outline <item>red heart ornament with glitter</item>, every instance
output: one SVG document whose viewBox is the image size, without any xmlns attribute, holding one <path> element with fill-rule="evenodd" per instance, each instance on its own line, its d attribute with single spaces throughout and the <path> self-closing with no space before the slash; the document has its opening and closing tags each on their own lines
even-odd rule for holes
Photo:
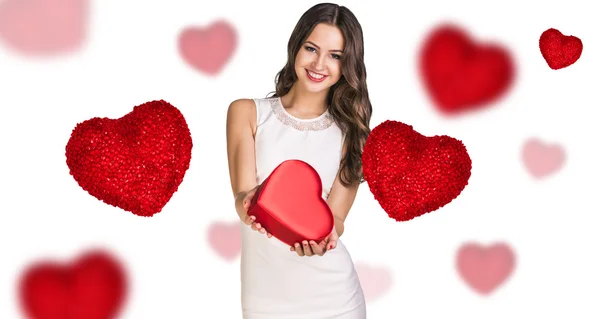
<svg viewBox="0 0 600 319">
<path fill-rule="evenodd" d="M 39 319 L 103 319 L 116 318 L 124 302 L 127 291 L 127 284 L 124 270 L 115 259 L 103 252 L 91 252 L 84 255 L 71 265 L 50 261 L 38 263 L 27 268 L 21 278 L 19 284 L 20 305 L 27 317 Z"/>
<path fill-rule="evenodd" d="M 302 160 L 286 160 L 277 166 L 258 188 L 247 214 L 255 217 L 257 222 L 276 238 L 290 246 L 305 240 L 313 240 L 318 243 L 324 239 L 332 232 L 334 225 L 333 215 L 329 206 L 322 196 L 322 182 L 318 173 L 312 166 Z"/>
<path fill-rule="evenodd" d="M 582 53 L 583 47 L 582 41 L 578 38 L 574 36 L 565 36 L 558 30 L 551 28 L 542 33 L 539 40 L 539 47 L 543 57 L 551 69 L 555 70 L 567 67 L 575 63 L 580 57 Z"/>
<path fill-rule="evenodd" d="M 424 86 L 438 109 L 443 113 L 448 115 L 481 108 L 502 96 L 508 89 L 514 78 L 514 69 L 511 57 L 507 51 L 498 45 L 476 43 L 462 30 L 457 27 L 449 25 L 443 25 L 434 30 L 425 40 L 420 55 L 420 70 Z"/>
<path fill-rule="evenodd" d="M 439 209 L 458 197 L 467 184 L 471 174 L 471 160 L 463 143 L 449 136 L 440 136 L 426 137 L 417 132 L 410 126 L 400 122 L 387 120 L 374 128 L 367 139 L 362 156 L 364 178 L 367 182 L 371 192 L 389 217 L 399 221 L 407 221 L 424 214 Z"/>
<path fill-rule="evenodd" d="M 66 147 L 67 164 L 71 174 L 80 186 L 91 195 L 108 204 L 141 216 L 149 217 L 161 211 L 171 198 L 182 182 L 191 160 L 192 140 L 190 132 L 184 117 L 178 109 L 163 100 L 149 102 L 136 106 L 133 111 L 119 119 L 93 118 L 77 125 L 73 131 Z"/>
</svg>

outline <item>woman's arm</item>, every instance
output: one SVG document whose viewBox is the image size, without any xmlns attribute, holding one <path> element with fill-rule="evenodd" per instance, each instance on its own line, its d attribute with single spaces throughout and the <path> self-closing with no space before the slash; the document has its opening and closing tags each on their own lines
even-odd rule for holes
<svg viewBox="0 0 600 319">
<path fill-rule="evenodd" d="M 333 214 L 335 222 L 335 227 L 339 237 L 344 233 L 344 223 L 353 204 L 357 194 L 359 183 L 355 183 L 347 187 L 342 184 L 340 180 L 340 174 L 338 173 L 327 200 Z"/>
<path fill-rule="evenodd" d="M 256 108 L 253 100 L 247 99 L 240 99 L 231 103 L 228 109 L 226 125 L 227 150 L 230 180 L 234 198 L 236 211 L 241 220 L 245 220 L 246 216 L 246 211 L 243 206 L 242 201 L 248 192 L 257 186 L 256 177 L 256 171 L 254 147 L 254 128 L 256 125 Z"/>
<path fill-rule="evenodd" d="M 332 211 L 335 222 L 335 228 L 339 237 L 344 233 L 344 223 L 353 204 L 357 194 L 358 188 L 360 184 L 357 182 L 347 187 L 342 184 L 340 179 L 341 167 L 340 168 L 328 197 L 327 201 Z M 342 150 L 342 159 L 344 155 L 345 157 L 346 149 L 345 143 Z"/>
</svg>

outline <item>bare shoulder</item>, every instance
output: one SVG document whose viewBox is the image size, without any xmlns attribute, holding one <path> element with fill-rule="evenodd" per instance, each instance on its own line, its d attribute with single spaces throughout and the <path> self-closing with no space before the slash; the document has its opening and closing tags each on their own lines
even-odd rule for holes
<svg viewBox="0 0 600 319">
<path fill-rule="evenodd" d="M 230 103 L 227 112 L 227 123 L 238 125 L 242 123 L 248 123 L 252 128 L 253 132 L 256 125 L 256 120 L 254 120 L 256 117 L 256 107 L 253 99 L 238 99 Z"/>
<path fill-rule="evenodd" d="M 235 100 L 229 105 L 227 115 L 227 122 L 232 125 L 238 125 L 244 123 L 248 123 L 251 127 L 253 132 L 255 131 L 256 121 L 256 109 L 254 100 L 245 98 Z"/>
<path fill-rule="evenodd" d="M 255 112 L 255 103 L 252 99 L 248 99 L 244 98 L 245 99 L 239 99 L 235 100 L 229 105 L 228 114 L 230 114 L 234 116 L 247 115 Z"/>
</svg>

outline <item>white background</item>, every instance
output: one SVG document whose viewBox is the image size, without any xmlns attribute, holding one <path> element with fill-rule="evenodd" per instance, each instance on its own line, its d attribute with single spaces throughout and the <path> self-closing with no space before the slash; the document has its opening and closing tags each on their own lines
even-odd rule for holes
<svg viewBox="0 0 600 319">
<path fill-rule="evenodd" d="M 239 258 L 228 262 L 217 255 L 207 241 L 207 229 L 214 221 L 235 222 L 225 143 L 225 121 L 228 104 L 238 98 L 263 97 L 274 89 L 273 79 L 285 62 L 287 40 L 301 14 L 317 1 L 91 1 L 87 39 L 79 51 L 52 57 L 26 57 L 4 45 L 0 47 L 0 211 L 0 318 L 21 318 L 15 290 L 22 268 L 38 260 L 50 257 L 67 262 L 95 245 L 109 249 L 128 267 L 131 291 L 120 318 L 241 318 L 239 302 Z M 342 238 L 355 261 L 390 270 L 394 284 L 383 295 L 368 302 L 369 318 L 598 318 L 600 274 L 597 196 L 599 171 L 596 110 L 600 106 L 597 91 L 600 49 L 600 22 L 590 2 L 474 1 L 339 1 L 354 11 L 364 30 L 368 86 L 373 107 L 372 128 L 388 118 L 408 123 L 424 135 L 450 135 L 464 142 L 473 161 L 472 178 L 461 196 L 443 209 L 405 223 L 397 223 L 386 215 L 363 183 L 346 223 L 346 232 Z M 159 214 L 146 219 L 102 203 L 82 190 L 69 174 L 65 159 L 65 146 L 75 125 L 93 117 L 118 118 L 130 112 L 136 104 L 163 98 L 184 113 L 194 141 L 191 165 L 177 193 Z M 514 85 L 502 100 L 484 111 L 451 119 L 439 115 L 431 105 L 419 79 L 416 64 L 419 47 L 426 33 L 443 21 L 455 21 L 478 40 L 499 42 L 510 51 L 518 67 Z M 513 247 L 517 264 L 510 278 L 490 295 L 478 295 L 458 276 L 455 265 L 456 250 L 468 240 L 484 244 L 504 242 Z M 218 76 L 210 76 L 190 67 L 178 53 L 178 35 L 185 27 L 205 27 L 222 18 L 235 25 L 240 40 L 234 54 Z M 585 46 L 580 60 L 568 68 L 554 71 L 544 61 L 537 46 L 540 34 L 550 27 L 581 38 Z M 521 160 L 522 145 L 532 136 L 563 147 L 568 157 L 561 171 L 541 180 L 531 177 Z"/>
</svg>

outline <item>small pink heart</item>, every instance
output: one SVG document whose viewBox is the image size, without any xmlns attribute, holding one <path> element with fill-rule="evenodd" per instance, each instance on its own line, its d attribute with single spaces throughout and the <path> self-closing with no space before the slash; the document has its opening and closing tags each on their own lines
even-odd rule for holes
<svg viewBox="0 0 600 319">
<path fill-rule="evenodd" d="M 44 55 L 55 54 L 77 49 L 81 46 L 85 38 L 88 18 L 88 0 L 7 0 L 0 2 L 0 36 L 9 46 L 23 54 L 30 55 Z"/>
<path fill-rule="evenodd" d="M 380 297 L 389 290 L 392 284 L 392 279 L 391 272 L 387 269 L 383 267 L 378 267 L 359 262 L 355 264 L 355 268 L 359 277 L 363 291 L 366 300 L 374 300 Z"/>
<path fill-rule="evenodd" d="M 237 46 L 237 35 L 235 29 L 231 25 L 224 21 L 218 21 L 205 28 L 197 27 L 192 27 L 184 29 L 179 37 L 179 49 L 183 59 L 193 67 L 208 74 L 213 75 L 219 73 L 232 56 Z"/>
<path fill-rule="evenodd" d="M 208 234 L 208 239 L 209 243 L 216 253 L 228 261 L 232 261 L 237 257 L 241 250 L 241 235 L 239 222 L 228 223 L 220 222 L 215 222 L 209 227 Z"/>
<path fill-rule="evenodd" d="M 547 145 L 538 139 L 533 138 L 527 141 L 524 145 L 522 155 L 525 166 L 535 178 L 542 178 L 560 169 L 563 165 L 566 156 L 564 150 L 558 145 Z"/>
<path fill-rule="evenodd" d="M 504 282 L 512 272 L 515 266 L 515 257 L 513 251 L 507 244 L 499 243 L 487 247 L 474 243 L 465 243 L 458 251 L 456 259 L 458 271 L 463 280 L 476 291 L 481 294 L 488 294 L 494 290 Z"/>
</svg>

